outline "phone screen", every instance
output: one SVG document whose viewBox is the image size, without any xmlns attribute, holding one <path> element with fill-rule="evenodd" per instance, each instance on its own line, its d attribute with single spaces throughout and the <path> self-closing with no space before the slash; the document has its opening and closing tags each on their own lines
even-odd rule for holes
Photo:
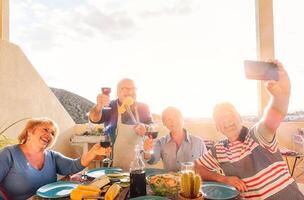
<svg viewBox="0 0 304 200">
<path fill-rule="evenodd" d="M 245 74 L 248 79 L 259 80 L 275 80 L 277 81 L 279 79 L 278 68 L 276 64 L 268 62 L 259 61 L 255 61 L 245 60 L 244 62 Z"/>
</svg>

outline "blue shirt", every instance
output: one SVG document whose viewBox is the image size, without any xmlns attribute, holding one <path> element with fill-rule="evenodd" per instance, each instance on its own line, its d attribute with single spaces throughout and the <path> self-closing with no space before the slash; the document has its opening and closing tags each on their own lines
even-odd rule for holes
<svg viewBox="0 0 304 200">
<path fill-rule="evenodd" d="M 161 158 L 163 162 L 165 169 L 169 171 L 179 171 L 181 167 L 181 162 L 191 162 L 202 156 L 207 150 L 205 145 L 202 139 L 198 137 L 188 134 L 186 130 L 184 130 L 186 136 L 178 150 L 176 144 L 171 137 L 171 133 L 155 140 L 153 147 L 153 152 L 152 156 L 149 161 L 146 162 L 149 164 L 156 164 Z"/>
<path fill-rule="evenodd" d="M 115 135 L 117 126 L 118 114 L 118 110 L 117 103 L 119 102 L 118 99 L 117 100 L 111 101 L 110 104 L 111 109 L 103 109 L 102 112 L 102 118 L 96 123 L 104 123 L 105 131 L 105 133 L 110 135 L 113 142 L 114 140 L 115 142 Z M 153 122 L 151 114 L 148 106 L 147 105 L 142 103 L 136 102 L 136 104 L 138 112 L 139 121 L 142 123 L 149 124 Z M 127 112 L 126 112 L 122 114 L 121 119 L 123 124 L 127 124 L 131 125 L 134 124 L 131 118 Z M 131 105 L 131 109 L 135 117 L 135 112 L 133 107 Z"/>
<path fill-rule="evenodd" d="M 27 160 L 24 154 L 18 145 L 12 145 L 14 146 L 9 146 L 0 151 L 0 187 L 2 187 L 7 195 L 9 199 L 16 200 L 24 200 L 32 196 L 36 193 L 37 189 L 46 184 L 58 181 L 57 180 L 57 174 L 63 175 L 67 175 L 76 173 L 84 169 L 80 162 L 80 159 L 74 159 L 68 158 L 57 152 L 50 150 L 45 150 L 45 158 L 43 168 L 40 170 L 33 168 Z"/>
</svg>

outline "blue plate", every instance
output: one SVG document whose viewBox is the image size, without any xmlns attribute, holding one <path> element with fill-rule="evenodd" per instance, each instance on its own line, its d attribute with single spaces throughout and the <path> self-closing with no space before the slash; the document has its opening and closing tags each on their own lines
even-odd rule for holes
<svg viewBox="0 0 304 200">
<path fill-rule="evenodd" d="M 102 175 L 116 173 L 121 173 L 122 171 L 122 169 L 120 168 L 96 168 L 98 169 L 89 170 L 87 173 L 87 175 L 94 178 L 98 178 L 102 176 Z"/>
<path fill-rule="evenodd" d="M 167 198 L 159 196 L 141 196 L 139 197 L 129 199 L 131 200 L 169 200 Z"/>
<path fill-rule="evenodd" d="M 215 182 L 206 182 L 208 181 L 204 182 L 201 188 L 203 193 L 204 198 L 216 200 L 223 200 L 232 199 L 236 197 L 240 194 L 238 190 L 232 186 L 221 183 Z"/>
<path fill-rule="evenodd" d="M 146 176 L 160 174 L 168 173 L 168 171 L 164 169 L 154 168 L 145 168 Z"/>
<path fill-rule="evenodd" d="M 77 183 L 61 181 L 56 182 L 52 183 L 43 186 L 38 189 L 36 193 L 36 195 L 44 198 L 55 198 L 68 197 L 73 189 L 77 187 L 78 184 Z"/>
</svg>

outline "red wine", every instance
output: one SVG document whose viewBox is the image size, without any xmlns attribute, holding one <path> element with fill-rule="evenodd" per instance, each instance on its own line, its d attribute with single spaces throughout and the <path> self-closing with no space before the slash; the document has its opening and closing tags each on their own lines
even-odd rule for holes
<svg viewBox="0 0 304 200">
<path fill-rule="evenodd" d="M 109 96 L 111 92 L 111 88 L 107 87 L 102 87 L 101 89 L 103 94 L 108 95 Z"/>
<path fill-rule="evenodd" d="M 131 171 L 130 176 L 130 198 L 132 198 L 140 196 L 145 196 L 146 194 L 146 182 L 145 171 L 143 170 L 133 170 L 135 171 Z"/>
<path fill-rule="evenodd" d="M 147 132 L 144 134 L 150 138 L 155 139 L 157 137 L 158 133 L 159 132 L 156 131 L 152 132 Z"/>
<path fill-rule="evenodd" d="M 111 146 L 111 142 L 109 141 L 101 141 L 100 144 L 103 148 L 107 148 Z"/>
</svg>

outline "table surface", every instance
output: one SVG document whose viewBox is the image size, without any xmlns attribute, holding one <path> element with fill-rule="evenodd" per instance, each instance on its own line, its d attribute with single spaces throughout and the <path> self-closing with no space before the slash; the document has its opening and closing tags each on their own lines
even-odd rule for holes
<svg viewBox="0 0 304 200">
<path fill-rule="evenodd" d="M 37 196 L 34 196 L 30 199 L 35 200 L 55 200 L 52 198 L 45 198 Z M 147 184 L 147 196 L 149 195 L 153 195 L 153 193 L 150 187 Z M 66 197 L 62 198 L 56 198 L 56 200 L 70 200 L 70 198 L 69 197 Z M 127 198 L 120 198 L 119 196 L 114 199 L 116 200 L 122 200 L 129 199 L 129 195 Z M 233 199 L 230 200 L 242 200 L 244 199 L 240 196 L 237 197 Z M 130 189 L 128 188 L 123 188 L 128 190 Z M 205 198 L 204 200 L 209 200 Z"/>
<path fill-rule="evenodd" d="M 36 195 L 32 197 L 29 199 L 34 200 L 54 200 L 54 198 L 47 198 L 40 197 Z M 91 177 L 88 177 L 88 179 L 86 181 L 78 182 L 84 184 L 88 184 L 92 182 L 95 179 Z M 75 182 L 75 180 L 71 180 L 70 177 L 71 176 L 66 176 L 59 180 L 62 181 L 71 181 Z M 147 183 L 147 195 L 153 195 L 153 192 Z M 71 198 L 69 197 L 65 197 L 61 198 L 55 198 L 57 200 L 68 200 Z M 129 197 L 125 198 L 121 198 L 120 199 L 119 194 L 118 197 L 114 199 L 117 200 L 122 200 L 129 199 Z M 240 196 L 237 197 L 233 199 L 230 200 L 242 200 L 244 199 Z M 209 200 L 207 199 L 205 198 L 205 200 Z M 125 188 L 128 189 L 129 191 L 129 188 Z"/>
</svg>

